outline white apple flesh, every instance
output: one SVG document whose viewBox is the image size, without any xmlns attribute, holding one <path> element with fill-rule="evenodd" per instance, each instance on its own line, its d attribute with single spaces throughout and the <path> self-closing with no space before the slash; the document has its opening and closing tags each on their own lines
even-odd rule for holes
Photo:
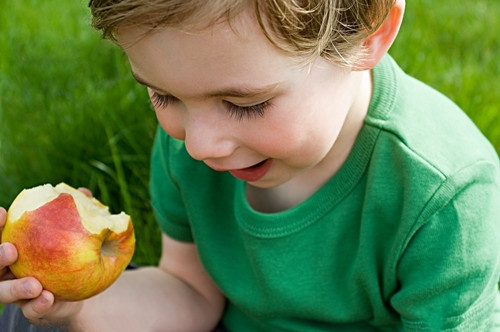
<svg viewBox="0 0 500 332">
<path fill-rule="evenodd" d="M 120 275 L 132 258 L 135 246 L 135 239 L 131 217 L 123 213 L 112 215 L 108 208 L 94 198 L 88 197 L 80 191 L 62 183 L 54 187 L 49 184 L 23 190 L 16 198 L 8 210 L 7 220 L 2 233 L 2 241 L 14 244 L 18 252 L 18 259 L 10 268 L 13 274 L 18 278 L 30 276 L 37 278 L 44 288 L 52 292 L 57 299 L 71 301 L 81 300 L 95 295 L 109 287 Z"/>
</svg>

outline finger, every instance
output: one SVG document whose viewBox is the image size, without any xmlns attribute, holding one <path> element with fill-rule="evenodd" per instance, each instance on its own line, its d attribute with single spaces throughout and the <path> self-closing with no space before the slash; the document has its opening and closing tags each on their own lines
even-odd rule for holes
<svg viewBox="0 0 500 332">
<path fill-rule="evenodd" d="M 17 260 L 18 256 L 17 250 L 15 246 L 12 244 L 7 242 L 5 243 L 0 244 L 0 269 L 10 265 L 12 264 Z"/>
<path fill-rule="evenodd" d="M 25 317 L 31 320 L 35 320 L 40 318 L 46 315 L 52 307 L 54 303 L 54 298 L 53 294 L 48 291 L 44 290 L 39 296 L 30 301 L 25 302 L 21 305 L 21 309 Z"/>
<path fill-rule="evenodd" d="M 39 281 L 34 278 L 30 277 L 25 277 L 27 278 L 8 280 L 0 282 L 0 303 L 7 304 L 16 302 L 22 300 L 33 299 L 39 297 L 42 292 L 43 288 Z"/>
<path fill-rule="evenodd" d="M 5 223 L 7 215 L 7 211 L 4 209 L 6 208 L 0 207 L 0 227 L 3 227 Z"/>
<path fill-rule="evenodd" d="M 79 187 L 78 190 L 79 190 L 85 194 L 86 196 L 91 197 L 93 196 L 91 191 L 87 188 L 83 187 Z"/>
</svg>

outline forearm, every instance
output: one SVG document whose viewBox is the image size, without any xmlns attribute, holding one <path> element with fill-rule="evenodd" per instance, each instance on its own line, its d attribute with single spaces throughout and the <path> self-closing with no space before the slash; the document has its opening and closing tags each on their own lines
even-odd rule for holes
<svg viewBox="0 0 500 332">
<path fill-rule="evenodd" d="M 85 301 L 79 313 L 70 324 L 72 332 L 126 331 L 210 331 L 212 327 L 216 325 L 222 314 L 224 303 L 222 299 L 210 302 L 193 288 L 180 280 L 157 268 L 142 268 L 137 270 L 127 271 L 106 291 Z"/>
</svg>

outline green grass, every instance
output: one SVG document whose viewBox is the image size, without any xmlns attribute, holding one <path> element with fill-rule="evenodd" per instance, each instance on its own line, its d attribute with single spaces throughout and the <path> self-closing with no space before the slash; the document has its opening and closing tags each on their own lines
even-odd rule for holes
<svg viewBox="0 0 500 332">
<path fill-rule="evenodd" d="M 427 0 L 412 0 L 407 2 L 406 14 L 400 34 L 390 52 L 407 72 L 441 91 L 462 107 L 493 144 L 500 153 L 500 79 L 500 41 L 498 34 L 500 23 L 498 16 L 500 12 L 500 2 L 495 0 L 482 0 L 471 2 L 456 2 L 448 0 L 437 1 Z"/>
<path fill-rule="evenodd" d="M 44 183 L 66 182 L 72 186 L 86 186 L 115 212 L 124 210 L 132 215 L 136 229 L 137 245 L 134 261 L 141 264 L 156 264 L 160 249 L 160 236 L 149 205 L 148 191 L 149 155 L 156 122 L 145 92 L 131 77 L 126 57 L 112 44 L 101 40 L 97 33 L 89 28 L 89 15 L 84 1 L 23 1 L 0 2 L 0 81 L 0 205 L 7 207 L 20 189 Z"/>
<path fill-rule="evenodd" d="M 149 205 L 148 190 L 149 154 L 156 123 L 144 90 L 132 80 L 126 57 L 111 43 L 102 41 L 97 34 L 89 28 L 87 1 L 18 0 L 0 2 L 0 205 L 7 206 L 21 189 L 43 183 L 57 183 L 63 181 L 75 186 L 86 186 L 115 212 L 125 210 L 133 216 L 137 238 L 137 249 L 133 260 L 141 264 L 156 264 L 160 250 L 159 233 Z M 407 2 L 407 13 L 400 35 L 390 52 L 406 71 L 442 91 L 462 107 L 500 152 L 500 60 L 500 40 L 497 33 L 500 29 L 500 3 L 496 0 L 457 3 L 451 0 L 412 0 Z"/>
</svg>

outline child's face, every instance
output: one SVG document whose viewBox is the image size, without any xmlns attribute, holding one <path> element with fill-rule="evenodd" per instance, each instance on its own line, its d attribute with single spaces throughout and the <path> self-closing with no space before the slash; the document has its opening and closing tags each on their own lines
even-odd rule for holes
<svg viewBox="0 0 500 332">
<path fill-rule="evenodd" d="M 204 162 L 207 166 L 219 171 L 226 171 L 256 187 L 267 188 L 282 184 L 302 174 L 320 174 L 325 177 L 331 177 L 332 169 L 329 165 L 346 156 L 357 133 L 344 133 L 344 124 L 351 123 L 350 110 L 359 106 L 361 81 L 359 73 L 338 67 L 320 59 L 309 65 L 300 64 L 291 57 L 281 52 L 269 42 L 253 19 L 246 17 L 242 21 L 219 25 L 202 31 L 184 32 L 174 29 L 162 29 L 136 41 L 140 31 L 136 28 L 121 28 L 116 37 L 128 56 L 134 76 L 148 88 L 159 122 L 166 132 L 177 139 L 184 140 L 187 151 L 193 158 Z"/>
</svg>

